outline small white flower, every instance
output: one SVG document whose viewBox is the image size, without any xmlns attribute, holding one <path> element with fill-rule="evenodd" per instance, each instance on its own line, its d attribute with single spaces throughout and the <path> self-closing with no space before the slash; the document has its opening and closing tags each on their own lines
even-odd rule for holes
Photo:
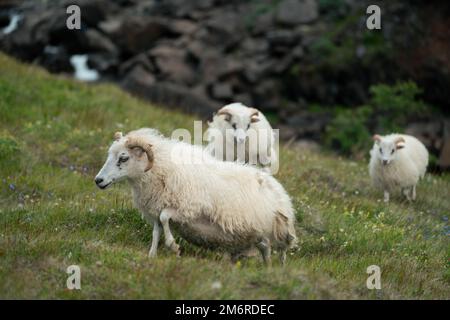
<svg viewBox="0 0 450 320">
<path fill-rule="evenodd" d="M 215 281 L 211 284 L 211 288 L 214 290 L 220 290 L 222 287 L 222 285 L 220 281 Z"/>
</svg>

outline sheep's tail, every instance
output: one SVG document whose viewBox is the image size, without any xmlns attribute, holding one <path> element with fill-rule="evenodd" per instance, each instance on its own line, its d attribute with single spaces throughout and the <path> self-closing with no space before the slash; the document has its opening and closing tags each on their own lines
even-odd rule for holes
<svg viewBox="0 0 450 320">
<path fill-rule="evenodd" d="M 286 215 L 279 211 L 278 210 L 275 214 L 273 226 L 273 236 L 275 241 L 289 248 L 294 248 L 297 244 L 297 238 L 295 232 L 294 226 L 293 219 L 291 219 Z"/>
</svg>

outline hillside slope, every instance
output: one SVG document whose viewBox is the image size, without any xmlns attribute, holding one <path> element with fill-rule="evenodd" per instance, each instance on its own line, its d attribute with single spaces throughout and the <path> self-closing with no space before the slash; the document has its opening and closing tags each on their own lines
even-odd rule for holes
<svg viewBox="0 0 450 320">
<path fill-rule="evenodd" d="M 388 206 L 381 201 L 381 194 L 372 189 L 368 180 L 366 163 L 349 161 L 331 154 L 317 153 L 285 147 L 281 149 L 281 170 L 278 177 L 294 199 L 298 221 L 299 249 L 289 255 L 287 265 L 283 268 L 276 262 L 272 268 L 264 268 L 258 258 L 243 260 L 234 265 L 219 253 L 201 250 L 182 241 L 182 258 L 176 258 L 161 246 L 159 257 L 155 260 L 147 259 L 147 253 L 151 237 L 151 229 L 132 206 L 127 184 L 117 185 L 106 191 L 97 190 L 92 179 L 103 162 L 113 133 L 118 130 L 126 131 L 144 126 L 155 127 L 167 135 L 175 128 L 193 128 L 194 118 L 143 103 L 109 85 L 87 85 L 51 75 L 35 67 L 20 64 L 0 53 L 0 298 L 116 298 L 185 299 L 200 298 L 223 299 L 273 298 L 277 299 L 362 298 L 394 299 L 403 298 L 450 298 L 449 242 L 450 176 L 427 176 L 418 189 L 418 201 L 410 205 L 397 195 Z M 374 264 L 380 266 L 382 273 L 382 290 L 372 291 L 366 288 L 366 267 Z M 80 265 L 82 274 L 80 291 L 66 290 L 66 268 L 73 264 Z"/>
</svg>

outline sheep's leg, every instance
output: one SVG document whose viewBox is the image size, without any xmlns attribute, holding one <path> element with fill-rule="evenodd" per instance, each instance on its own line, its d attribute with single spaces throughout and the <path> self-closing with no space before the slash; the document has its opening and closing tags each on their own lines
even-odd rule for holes
<svg viewBox="0 0 450 320">
<path fill-rule="evenodd" d="M 416 199 L 416 186 L 414 185 L 411 189 L 411 198 L 414 202 Z"/>
<path fill-rule="evenodd" d="M 161 232 L 161 227 L 159 222 L 158 219 L 155 219 L 153 223 L 152 242 L 151 247 L 149 253 L 149 257 L 151 257 L 152 258 L 157 256 L 157 248 L 159 243 Z"/>
<path fill-rule="evenodd" d="M 152 258 L 157 256 L 157 248 L 159 243 L 161 232 L 161 226 L 158 220 L 159 219 L 148 214 L 143 213 L 142 216 L 146 221 L 148 223 L 153 225 L 152 240 L 151 247 L 149 251 L 148 256 Z"/>
<path fill-rule="evenodd" d="M 389 202 L 390 195 L 388 191 L 386 189 L 384 192 L 384 201 L 385 203 Z"/>
<path fill-rule="evenodd" d="M 404 196 L 405 196 L 408 201 L 411 201 L 411 197 L 410 192 L 411 194 L 411 189 L 409 188 L 404 188 L 403 191 Z"/>
<path fill-rule="evenodd" d="M 170 209 L 164 209 L 161 213 L 159 218 L 161 223 L 162 224 L 165 238 L 165 245 L 175 253 L 177 254 L 177 257 L 180 253 L 178 244 L 176 244 L 175 239 L 172 234 L 170 229 L 169 222 L 169 221 L 173 216 L 176 212 L 174 209 L 168 208 Z"/>
<path fill-rule="evenodd" d="M 270 244 L 268 240 L 264 239 L 256 245 L 260 252 L 263 258 L 264 263 L 269 266 L 270 266 L 271 262 L 271 249 Z"/>
<path fill-rule="evenodd" d="M 280 253 L 280 263 L 283 265 L 285 265 L 287 253 L 287 250 L 286 249 L 282 249 Z"/>
</svg>

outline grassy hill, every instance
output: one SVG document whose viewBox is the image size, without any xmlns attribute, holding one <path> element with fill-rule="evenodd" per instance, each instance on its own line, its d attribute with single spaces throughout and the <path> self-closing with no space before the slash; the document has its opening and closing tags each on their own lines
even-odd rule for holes
<svg viewBox="0 0 450 320">
<path fill-rule="evenodd" d="M 126 183 L 101 192 L 93 183 L 93 178 L 103 162 L 114 131 L 127 131 L 144 126 L 157 128 L 167 135 L 175 128 L 193 128 L 193 117 L 165 110 L 140 101 L 110 85 L 87 85 L 51 75 L 40 69 L 18 63 L 0 54 L 0 298 L 81 298 L 224 299 L 273 298 L 278 299 L 352 298 L 375 299 L 424 298 L 450 298 L 449 232 L 448 217 L 450 213 L 450 176 L 429 176 L 418 186 L 418 202 L 408 203 L 398 195 L 387 205 L 381 201 L 382 194 L 371 187 L 365 162 L 353 162 L 335 155 L 281 147 L 281 171 L 277 176 L 291 195 L 297 211 L 297 227 L 300 243 L 299 249 L 289 255 L 287 265 L 283 267 L 276 263 L 270 268 L 264 268 L 258 258 L 250 258 L 233 264 L 219 253 L 199 249 L 182 241 L 182 257 L 176 258 L 161 245 L 158 258 L 154 261 L 147 257 L 151 236 L 151 229 L 132 206 L 129 189 Z M 366 267 L 374 264 L 380 266 L 382 273 L 382 290 L 367 290 L 366 285 Z M 66 290 L 66 268 L 73 263 L 81 267 L 81 290 Z"/>
</svg>

